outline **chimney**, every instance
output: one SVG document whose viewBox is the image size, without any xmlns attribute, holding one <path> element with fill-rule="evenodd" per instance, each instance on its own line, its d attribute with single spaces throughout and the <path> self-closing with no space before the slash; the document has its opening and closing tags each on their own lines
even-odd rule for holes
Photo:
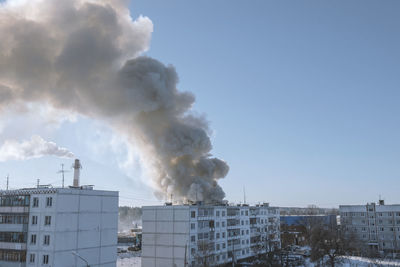
<svg viewBox="0 0 400 267">
<path fill-rule="evenodd" d="M 75 159 L 75 162 L 73 166 L 74 170 L 74 175 L 73 186 L 75 187 L 79 187 L 80 174 L 80 170 L 82 167 L 80 163 L 79 159 Z"/>
</svg>

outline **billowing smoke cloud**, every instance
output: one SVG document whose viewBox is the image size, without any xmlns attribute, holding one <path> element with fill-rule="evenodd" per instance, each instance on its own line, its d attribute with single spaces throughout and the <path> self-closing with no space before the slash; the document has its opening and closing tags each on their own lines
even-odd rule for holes
<svg viewBox="0 0 400 267">
<path fill-rule="evenodd" d="M 224 161 L 210 156 L 212 146 L 207 132 L 208 124 L 204 119 L 189 113 L 196 98 L 190 93 L 177 90 L 178 76 L 173 66 L 167 66 L 154 59 L 140 55 L 149 48 L 153 24 L 147 17 L 140 17 L 133 21 L 123 1 L 94 1 L 74 0 L 64 1 L 42 0 L 29 0 L 25 1 L 8 2 L 0 7 L 0 96 L 0 110 L 6 106 L 18 102 L 26 103 L 37 102 L 49 104 L 57 108 L 72 111 L 99 120 L 107 122 L 114 130 L 123 135 L 140 150 L 141 157 L 150 169 L 157 196 L 164 197 L 172 195 L 175 200 L 194 200 L 217 201 L 224 199 L 224 192 L 216 181 L 226 176 L 229 168 Z"/>
<path fill-rule="evenodd" d="M 29 140 L 19 142 L 15 140 L 6 140 L 0 148 L 0 162 L 11 160 L 23 160 L 35 158 L 39 158 L 45 156 L 54 156 L 64 158 L 73 158 L 74 154 L 67 149 L 62 147 L 57 146 L 57 144 L 53 142 L 47 141 L 39 136 L 34 136 Z"/>
</svg>

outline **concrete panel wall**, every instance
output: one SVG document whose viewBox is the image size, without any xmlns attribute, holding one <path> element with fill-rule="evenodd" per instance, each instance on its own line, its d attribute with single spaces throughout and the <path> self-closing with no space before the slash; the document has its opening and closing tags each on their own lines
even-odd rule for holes
<svg viewBox="0 0 400 267">
<path fill-rule="evenodd" d="M 116 245 L 117 243 L 117 229 L 105 229 L 101 231 L 101 246 L 105 246 Z"/>
<path fill-rule="evenodd" d="M 100 242 L 100 233 L 99 231 L 91 230 L 89 231 L 79 231 L 78 240 L 78 248 L 80 249 L 94 247 L 99 246 Z"/>
<path fill-rule="evenodd" d="M 103 229 L 106 228 L 113 228 L 117 229 L 118 227 L 118 213 L 116 212 L 112 213 L 102 213 L 101 216 L 101 224 Z"/>
<path fill-rule="evenodd" d="M 144 221 L 144 220 L 142 221 L 147 223 L 143 223 L 142 232 L 145 233 L 155 233 L 156 231 L 156 223 L 153 221 Z"/>
<path fill-rule="evenodd" d="M 57 198 L 57 208 L 58 212 L 77 212 L 79 207 L 79 195 L 75 194 L 67 194 L 69 195 L 63 194 L 59 194 Z"/>
<path fill-rule="evenodd" d="M 101 216 L 101 214 L 99 213 L 87 213 L 81 212 L 79 215 L 79 229 L 84 231 L 87 230 L 100 230 Z"/>
<path fill-rule="evenodd" d="M 116 261 L 117 259 L 117 246 L 111 246 L 107 247 L 101 247 L 101 252 L 100 262 L 109 262 Z"/>
<path fill-rule="evenodd" d="M 141 261 L 141 266 L 144 267 L 156 267 L 155 262 L 155 258 L 147 258 L 142 256 Z"/>
<path fill-rule="evenodd" d="M 157 234 L 156 236 L 156 240 L 155 240 L 157 245 L 171 246 L 173 245 L 174 235 L 172 234 Z"/>
<path fill-rule="evenodd" d="M 154 207 L 143 207 L 142 210 L 142 220 L 145 221 L 154 221 L 156 217 L 156 211 Z"/>
<path fill-rule="evenodd" d="M 157 221 L 156 224 L 156 228 L 157 232 L 162 233 L 172 233 L 173 231 L 173 222 L 169 221 Z"/>
<path fill-rule="evenodd" d="M 58 213 L 57 216 L 57 221 L 56 228 L 55 230 L 59 232 L 70 231 L 76 231 L 78 228 L 78 214 L 76 213 Z"/>
<path fill-rule="evenodd" d="M 155 246 L 153 245 L 147 245 L 143 244 L 142 247 L 142 257 L 155 257 Z"/>
<path fill-rule="evenodd" d="M 187 222 L 175 222 L 174 225 L 174 230 L 173 228 L 174 233 L 189 233 L 189 223 Z"/>
<path fill-rule="evenodd" d="M 57 232 L 57 234 L 55 236 L 55 249 L 56 251 L 63 250 L 71 250 L 76 249 L 77 239 L 77 233 L 75 232 Z"/>
<path fill-rule="evenodd" d="M 173 258 L 173 247 L 171 246 L 163 246 L 159 245 L 157 246 L 156 247 L 156 256 L 158 257 L 169 258 Z"/>
<path fill-rule="evenodd" d="M 80 209 L 79 207 L 80 212 L 95 212 L 100 213 L 101 211 L 101 197 L 99 196 L 91 196 L 81 195 L 80 198 Z"/>
<path fill-rule="evenodd" d="M 118 197 L 104 196 L 102 198 L 103 203 L 102 204 L 102 212 L 115 212 L 116 208 L 118 211 Z"/>
</svg>

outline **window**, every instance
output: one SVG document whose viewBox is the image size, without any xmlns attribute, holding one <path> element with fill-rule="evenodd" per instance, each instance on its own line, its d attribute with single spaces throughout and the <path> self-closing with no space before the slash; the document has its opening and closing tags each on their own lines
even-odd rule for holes
<svg viewBox="0 0 400 267">
<path fill-rule="evenodd" d="M 51 216 L 45 216 L 45 221 L 44 225 L 51 225 Z"/>
<path fill-rule="evenodd" d="M 196 252 L 195 248 L 191 248 L 191 253 L 193 256 Z"/>
<path fill-rule="evenodd" d="M 31 237 L 31 241 L 29 242 L 33 245 L 36 244 L 36 234 L 32 234 Z"/>
<path fill-rule="evenodd" d="M 43 262 L 41 263 L 45 264 L 48 264 L 49 260 L 49 255 L 43 255 Z"/>
<path fill-rule="evenodd" d="M 242 225 L 244 225 L 244 221 L 242 219 L 241 224 Z"/>
<path fill-rule="evenodd" d="M 220 233 L 216 233 L 216 238 L 219 239 L 220 237 Z"/>
<path fill-rule="evenodd" d="M 222 227 L 225 227 L 225 222 L 223 220 L 222 225 Z"/>
<path fill-rule="evenodd" d="M 220 213 L 219 211 L 216 211 L 216 216 L 219 217 Z"/>
<path fill-rule="evenodd" d="M 225 232 L 222 233 L 222 238 L 225 238 Z"/>
<path fill-rule="evenodd" d="M 37 221 L 38 217 L 36 216 L 32 216 L 32 225 L 36 225 L 37 223 Z"/>
<path fill-rule="evenodd" d="M 222 243 L 222 248 L 225 249 L 226 248 L 226 244 L 224 243 Z"/>
<path fill-rule="evenodd" d="M 222 211 L 222 216 L 225 216 L 225 211 Z"/>
<path fill-rule="evenodd" d="M 246 210 L 245 215 L 248 216 L 248 210 Z"/>
<path fill-rule="evenodd" d="M 195 242 L 195 236 L 193 234 L 191 237 L 191 242 Z"/>
<path fill-rule="evenodd" d="M 216 222 L 216 226 L 217 228 L 221 225 L 220 224 L 219 222 Z"/>
<path fill-rule="evenodd" d="M 36 262 L 35 261 L 35 254 L 30 254 L 29 262 L 32 263 Z"/>
<path fill-rule="evenodd" d="M 38 197 L 35 197 L 34 196 L 33 201 L 32 207 L 38 207 L 39 205 L 39 201 Z"/>
<path fill-rule="evenodd" d="M 47 207 L 51 207 L 52 205 L 52 197 L 47 197 L 46 200 L 46 205 Z"/>
<path fill-rule="evenodd" d="M 45 235 L 44 238 L 43 244 L 46 245 L 50 245 L 50 235 Z"/>
<path fill-rule="evenodd" d="M 216 246 L 216 250 L 220 250 L 220 244 L 217 244 Z"/>
<path fill-rule="evenodd" d="M 244 230 L 241 230 L 241 235 L 244 235 Z"/>
<path fill-rule="evenodd" d="M 191 218 L 195 218 L 196 216 L 196 212 L 195 211 L 191 211 Z"/>
<path fill-rule="evenodd" d="M 195 229 L 195 223 L 191 223 L 191 229 Z"/>
</svg>

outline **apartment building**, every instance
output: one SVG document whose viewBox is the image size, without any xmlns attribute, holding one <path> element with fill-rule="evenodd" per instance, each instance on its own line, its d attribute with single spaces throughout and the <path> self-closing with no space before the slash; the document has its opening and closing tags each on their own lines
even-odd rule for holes
<svg viewBox="0 0 400 267">
<path fill-rule="evenodd" d="M 279 216 L 279 209 L 275 207 L 270 207 L 267 203 L 255 206 L 243 205 L 205 205 L 198 203 L 194 205 L 172 205 L 143 207 L 142 212 L 143 233 L 142 238 L 142 267 L 172 267 L 197 266 L 205 264 L 211 266 L 235 261 L 236 262 L 280 247 Z"/>
<path fill-rule="evenodd" d="M 359 240 L 364 241 L 369 248 L 380 252 L 389 253 L 400 252 L 400 205 L 385 205 L 384 201 L 380 200 L 379 204 L 371 203 L 364 205 L 344 205 L 339 207 L 340 213 L 340 223 L 342 228 L 347 234 L 351 233 L 358 237 Z"/>
<path fill-rule="evenodd" d="M 0 191 L 0 266 L 15 267 L 50 267 L 95 266 L 116 267 L 118 211 L 118 192 L 94 190 L 92 186 L 81 186 L 66 188 L 52 188 L 45 186 L 36 188 Z"/>
</svg>

